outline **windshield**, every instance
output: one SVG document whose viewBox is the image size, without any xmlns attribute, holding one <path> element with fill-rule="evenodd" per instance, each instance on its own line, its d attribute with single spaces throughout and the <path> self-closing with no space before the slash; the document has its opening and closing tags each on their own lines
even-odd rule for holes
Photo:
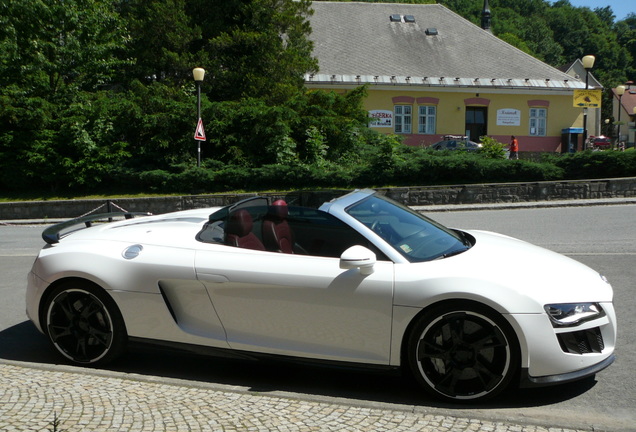
<svg viewBox="0 0 636 432">
<path fill-rule="evenodd" d="M 471 247 L 471 243 L 462 233 L 453 231 L 426 217 L 406 207 L 383 196 L 375 194 L 347 208 L 346 212 L 372 230 L 411 262 L 419 262 L 448 257 L 466 251 Z"/>
</svg>

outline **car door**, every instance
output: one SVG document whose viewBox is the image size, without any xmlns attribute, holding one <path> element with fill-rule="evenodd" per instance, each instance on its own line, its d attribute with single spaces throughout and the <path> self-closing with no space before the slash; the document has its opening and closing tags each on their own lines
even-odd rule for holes
<svg viewBox="0 0 636 432">
<path fill-rule="evenodd" d="M 342 250 L 357 243 L 367 246 L 364 239 L 352 229 L 329 215 L 315 211 L 310 215 L 292 216 L 290 222 L 297 236 L 302 253 L 288 254 L 227 247 L 220 253 L 216 250 L 198 250 L 195 261 L 197 277 L 205 286 L 226 332 L 229 345 L 234 349 L 323 359 L 382 364 L 389 362 L 393 290 L 393 262 L 378 259 L 371 274 L 362 274 L 359 269 L 341 269 L 339 256 Z"/>
</svg>

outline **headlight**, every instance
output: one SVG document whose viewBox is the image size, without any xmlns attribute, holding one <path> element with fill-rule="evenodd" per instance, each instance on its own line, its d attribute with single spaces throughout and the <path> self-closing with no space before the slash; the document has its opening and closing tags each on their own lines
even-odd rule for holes
<svg viewBox="0 0 636 432">
<path fill-rule="evenodd" d="M 574 303 L 570 304 L 557 304 L 545 305 L 544 307 L 554 327 L 569 327 L 578 325 L 583 322 L 592 320 L 603 316 L 606 314 L 598 303 Z"/>
</svg>

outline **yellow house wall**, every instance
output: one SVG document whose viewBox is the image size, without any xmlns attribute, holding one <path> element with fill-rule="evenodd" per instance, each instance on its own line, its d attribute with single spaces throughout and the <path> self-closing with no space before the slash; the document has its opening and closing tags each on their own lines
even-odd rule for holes
<svg viewBox="0 0 636 432">
<path fill-rule="evenodd" d="M 487 106 L 488 110 L 487 129 L 488 135 L 507 144 L 513 134 L 519 139 L 521 151 L 561 151 L 561 139 L 562 129 L 583 126 L 582 109 L 573 107 L 573 94 L 539 94 L 535 92 L 518 92 L 513 94 L 502 90 L 498 92 L 469 92 L 453 90 L 437 91 L 406 91 L 406 89 L 387 90 L 370 87 L 364 105 L 366 110 L 384 110 L 393 111 L 394 106 L 393 97 L 404 96 L 416 98 L 427 97 L 438 98 L 437 111 L 436 134 L 432 135 L 412 133 L 404 134 L 406 143 L 410 145 L 425 146 L 440 140 L 443 135 L 465 135 L 466 99 L 481 98 L 489 100 L 488 105 L 471 105 L 475 106 Z M 547 108 L 546 136 L 530 136 L 529 118 L 530 110 L 529 101 L 547 101 Z M 512 109 L 519 110 L 521 114 L 519 126 L 497 125 L 497 112 L 501 109 Z M 413 102 L 413 131 L 417 133 L 417 113 L 418 103 Z M 373 128 L 382 133 L 393 133 L 393 128 Z"/>
</svg>

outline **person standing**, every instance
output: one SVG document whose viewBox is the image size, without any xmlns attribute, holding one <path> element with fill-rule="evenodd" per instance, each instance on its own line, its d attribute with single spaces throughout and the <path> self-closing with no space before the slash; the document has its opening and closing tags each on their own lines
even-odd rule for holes
<svg viewBox="0 0 636 432">
<path fill-rule="evenodd" d="M 514 135 L 512 136 L 511 137 L 511 141 L 509 149 L 510 150 L 509 155 L 509 159 L 513 159 L 517 160 L 518 159 L 518 155 L 519 147 L 518 141 Z"/>
</svg>

